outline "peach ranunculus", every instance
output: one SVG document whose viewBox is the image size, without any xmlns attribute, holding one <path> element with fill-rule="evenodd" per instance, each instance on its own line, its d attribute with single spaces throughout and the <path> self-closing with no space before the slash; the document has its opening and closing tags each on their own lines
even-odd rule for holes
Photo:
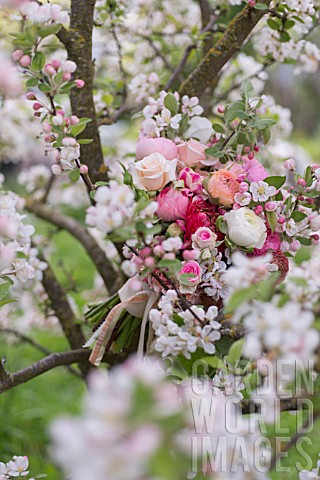
<svg viewBox="0 0 320 480">
<path fill-rule="evenodd" d="M 207 190 L 209 194 L 212 198 L 217 199 L 219 203 L 224 206 L 231 206 L 234 202 L 234 196 L 239 190 L 239 184 L 236 176 L 229 171 L 224 169 L 222 169 L 213 173 L 208 182 L 207 186 Z"/>
<path fill-rule="evenodd" d="M 202 144 L 196 140 L 190 139 L 189 141 L 182 144 L 178 145 L 178 154 L 179 158 L 184 165 L 188 167 L 193 167 L 199 164 L 201 161 L 206 159 L 205 149 L 206 151 L 207 146 Z"/>
<path fill-rule="evenodd" d="M 152 191 L 160 190 L 168 183 L 176 179 L 176 171 L 177 159 L 169 160 L 159 153 L 154 153 L 131 165 L 130 170 L 133 178 L 133 182 L 136 187 L 143 190 Z"/>
<path fill-rule="evenodd" d="M 162 154 L 165 158 L 169 160 L 173 160 L 177 158 L 177 147 L 175 143 L 171 140 L 163 137 L 157 138 L 145 138 L 140 139 L 136 147 L 136 156 L 137 160 L 141 160 L 141 159 L 154 153 L 158 153 Z"/>
</svg>

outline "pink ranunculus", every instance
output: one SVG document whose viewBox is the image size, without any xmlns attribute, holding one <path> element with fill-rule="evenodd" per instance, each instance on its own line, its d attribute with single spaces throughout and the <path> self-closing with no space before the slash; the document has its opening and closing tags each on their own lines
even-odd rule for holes
<svg viewBox="0 0 320 480">
<path fill-rule="evenodd" d="M 258 182 L 263 180 L 269 176 L 269 174 L 268 173 L 260 162 L 254 158 L 253 159 L 249 159 L 245 162 L 244 167 L 244 169 L 247 173 L 247 180 L 251 182 Z"/>
<path fill-rule="evenodd" d="M 193 293 L 196 289 L 201 280 L 201 268 L 198 262 L 194 261 L 195 260 L 191 260 L 184 263 L 178 275 L 179 284 L 179 289 L 181 293 Z"/>
<path fill-rule="evenodd" d="M 178 154 L 179 158 L 184 165 L 188 167 L 193 167 L 199 164 L 201 161 L 206 159 L 205 149 L 206 151 L 207 146 L 202 144 L 196 140 L 191 139 L 188 141 L 178 145 Z"/>
<path fill-rule="evenodd" d="M 276 232 L 272 232 L 268 227 L 267 232 L 267 237 L 261 249 L 254 249 L 253 255 L 256 256 L 264 255 L 270 251 L 270 250 L 274 251 L 278 251 L 280 248 L 281 240 L 280 235 Z"/>
<path fill-rule="evenodd" d="M 160 153 L 168 160 L 172 160 L 177 158 L 178 154 L 177 147 L 175 143 L 171 140 L 166 138 L 149 138 L 145 137 L 140 139 L 136 147 L 136 156 L 138 160 L 142 159 L 154 153 Z"/>
<path fill-rule="evenodd" d="M 165 187 L 161 192 L 157 198 L 158 206 L 157 214 L 162 220 L 166 221 L 170 221 L 178 219 L 182 219 L 185 217 L 189 203 L 188 196 L 184 192 L 174 189 L 170 187 Z"/>
<path fill-rule="evenodd" d="M 192 248 L 201 250 L 206 249 L 213 250 L 216 244 L 217 239 L 217 235 L 210 229 L 207 227 L 201 227 L 197 229 L 197 230 L 192 236 Z"/>
<path fill-rule="evenodd" d="M 194 172 L 191 168 L 187 167 L 180 171 L 179 177 L 180 178 L 178 179 L 183 181 L 186 188 L 187 188 L 196 194 L 200 194 L 201 193 L 203 189 L 202 184 L 205 177 L 196 172 Z"/>
</svg>

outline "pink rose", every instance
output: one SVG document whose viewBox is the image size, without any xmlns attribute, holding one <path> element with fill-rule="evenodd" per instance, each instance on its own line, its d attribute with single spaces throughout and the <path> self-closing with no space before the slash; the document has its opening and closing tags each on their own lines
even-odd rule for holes
<svg viewBox="0 0 320 480">
<path fill-rule="evenodd" d="M 136 156 L 138 160 L 142 159 L 154 153 L 161 153 L 166 159 L 171 160 L 176 159 L 178 154 L 177 147 L 173 141 L 169 139 L 165 138 L 146 138 L 139 139 L 139 141 L 136 147 Z"/>
<path fill-rule="evenodd" d="M 195 172 L 191 169 L 192 168 L 187 167 L 180 171 L 179 177 L 180 178 L 178 179 L 183 181 L 186 188 L 187 188 L 196 194 L 197 194 L 201 193 L 203 189 L 202 184 L 203 181 L 205 177 Z"/>
<path fill-rule="evenodd" d="M 174 190 L 174 189 L 170 187 L 165 187 L 161 192 L 157 198 L 158 206 L 157 214 L 162 220 L 166 221 L 170 221 L 178 219 L 183 219 L 186 214 L 189 202 L 189 200 L 186 194 L 178 190 Z"/>
<path fill-rule="evenodd" d="M 192 236 L 192 248 L 195 249 L 201 250 L 206 249 L 213 250 L 216 244 L 217 236 L 214 232 L 207 227 L 201 227 L 197 229 L 197 230 Z"/>
<path fill-rule="evenodd" d="M 252 160 L 248 159 L 245 163 L 243 168 L 247 173 L 247 180 L 251 182 L 258 182 L 263 180 L 269 176 L 269 174 L 268 173 L 260 162 L 254 158 Z"/>
<path fill-rule="evenodd" d="M 202 144 L 196 140 L 190 139 L 189 141 L 182 144 L 178 145 L 178 154 L 179 158 L 186 166 L 191 167 L 195 166 L 201 162 L 201 161 L 206 159 L 205 149 L 207 149 L 207 146 Z"/>
<path fill-rule="evenodd" d="M 194 261 L 195 260 L 191 260 L 184 263 L 183 266 L 178 274 L 179 285 L 179 289 L 181 293 L 190 294 L 188 293 L 193 293 L 196 289 L 201 280 L 201 268 L 198 262 Z"/>
</svg>

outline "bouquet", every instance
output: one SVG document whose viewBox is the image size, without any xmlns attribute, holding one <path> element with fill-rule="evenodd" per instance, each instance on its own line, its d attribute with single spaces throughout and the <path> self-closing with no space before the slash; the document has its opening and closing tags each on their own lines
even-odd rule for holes
<svg viewBox="0 0 320 480">
<path fill-rule="evenodd" d="M 128 165 L 123 165 L 123 182 L 112 180 L 109 185 L 100 185 L 94 197 L 95 204 L 87 210 L 86 223 L 103 231 L 111 241 L 124 244 L 122 270 L 129 279 L 116 295 L 104 303 L 91 305 L 86 315 L 95 331 L 86 346 L 96 343 L 91 356 L 91 362 L 98 365 L 106 349 L 119 352 L 131 345 L 141 355 L 145 352 L 158 352 L 163 357 L 174 357 L 183 362 L 209 355 L 219 359 L 241 335 L 241 316 L 232 314 L 244 302 L 262 295 L 265 302 L 270 292 L 279 289 L 289 270 L 289 261 L 302 247 L 318 243 L 320 222 L 316 200 L 320 187 L 320 169 L 318 165 L 308 166 L 303 174 L 296 173 L 295 161 L 289 158 L 284 162 L 284 176 L 270 174 L 259 160 L 259 151 L 270 139 L 275 120 L 266 114 L 265 97 L 257 98 L 249 80 L 243 83 L 240 98 L 232 103 L 215 109 L 216 120 L 213 124 L 206 118 L 197 98 L 162 91 L 158 99 L 151 98 L 144 110 L 135 159 Z"/>
</svg>

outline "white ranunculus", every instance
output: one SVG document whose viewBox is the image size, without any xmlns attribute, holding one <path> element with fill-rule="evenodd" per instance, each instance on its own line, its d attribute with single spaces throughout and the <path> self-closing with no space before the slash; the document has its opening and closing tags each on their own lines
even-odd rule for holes
<svg viewBox="0 0 320 480">
<path fill-rule="evenodd" d="M 154 153 L 131 165 L 130 171 L 132 175 L 135 186 L 144 190 L 162 190 L 166 184 L 176 179 L 176 171 L 177 159 L 171 160 L 167 160 L 164 156 L 159 153 Z"/>
<path fill-rule="evenodd" d="M 265 242 L 267 235 L 265 222 L 250 209 L 246 207 L 243 207 L 237 210 L 232 210 L 224 215 L 224 219 L 227 223 L 228 235 L 232 242 L 239 246 L 244 247 L 261 249 Z"/>
<path fill-rule="evenodd" d="M 212 135 L 213 131 L 211 122 L 206 118 L 198 116 L 193 116 L 189 121 L 189 125 L 188 129 L 184 135 L 185 138 L 193 138 L 199 140 L 200 143 L 206 144 Z"/>
</svg>

